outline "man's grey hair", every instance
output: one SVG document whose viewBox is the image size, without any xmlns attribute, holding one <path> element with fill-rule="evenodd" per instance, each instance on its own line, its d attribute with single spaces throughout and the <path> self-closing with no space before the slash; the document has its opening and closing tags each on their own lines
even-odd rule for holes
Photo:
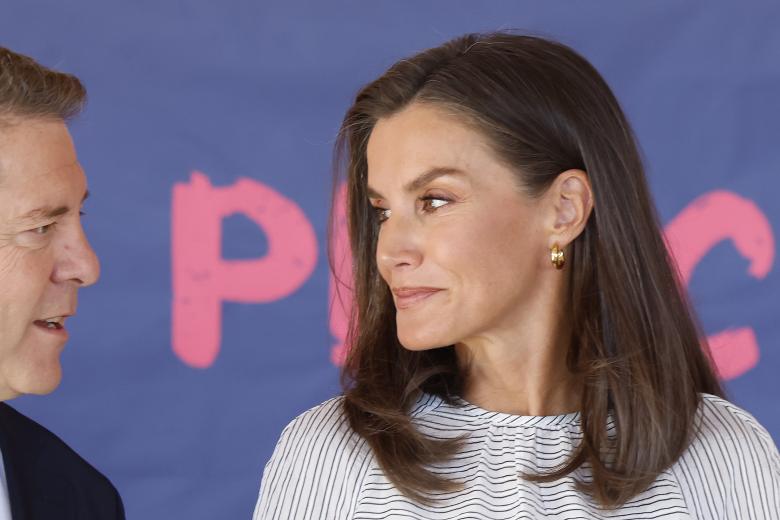
<svg viewBox="0 0 780 520">
<path fill-rule="evenodd" d="M 77 115 L 82 109 L 86 100 L 86 91 L 80 80 L 73 75 L 52 70 L 38 63 L 31 58 L 14 52 L 4 47 L 0 47 L 0 125 L 10 122 L 9 120 L 30 118 L 39 119 L 57 119 L 66 121 Z"/>
</svg>

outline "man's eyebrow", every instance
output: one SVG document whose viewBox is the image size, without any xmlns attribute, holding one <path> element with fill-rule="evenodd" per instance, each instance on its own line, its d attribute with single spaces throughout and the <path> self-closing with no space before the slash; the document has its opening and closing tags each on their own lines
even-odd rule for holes
<svg viewBox="0 0 780 520">
<path fill-rule="evenodd" d="M 417 191 L 439 177 L 450 175 L 458 176 L 466 174 L 463 171 L 456 168 L 448 167 L 435 167 L 423 173 L 416 178 L 409 182 L 404 187 L 404 191 L 409 192 L 413 192 Z M 367 188 L 367 193 L 370 198 L 383 198 L 383 196 L 369 185 Z"/>
<path fill-rule="evenodd" d="M 61 206 L 54 208 L 48 206 L 44 206 L 32 210 L 19 217 L 19 220 L 23 221 L 49 219 L 64 215 L 70 211 L 69 206 Z M 86 190 L 82 200 L 82 204 L 88 198 L 90 194 L 89 190 Z"/>
</svg>

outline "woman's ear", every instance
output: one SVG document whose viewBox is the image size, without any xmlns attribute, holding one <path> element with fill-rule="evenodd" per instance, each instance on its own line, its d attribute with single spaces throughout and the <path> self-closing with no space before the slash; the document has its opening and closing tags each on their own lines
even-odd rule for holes
<svg viewBox="0 0 780 520">
<path fill-rule="evenodd" d="M 584 229 L 593 208 L 593 194 L 588 176 L 583 170 L 573 169 L 563 172 L 555 179 L 545 195 L 550 205 L 551 212 L 548 248 L 557 243 L 561 249 L 573 241 Z"/>
</svg>

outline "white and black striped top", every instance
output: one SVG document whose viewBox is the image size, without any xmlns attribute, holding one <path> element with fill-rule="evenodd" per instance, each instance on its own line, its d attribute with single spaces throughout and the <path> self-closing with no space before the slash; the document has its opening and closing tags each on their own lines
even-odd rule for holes
<svg viewBox="0 0 780 520">
<path fill-rule="evenodd" d="M 429 507 L 410 501 L 393 486 L 378 466 L 365 441 L 350 430 L 342 411 L 342 397 L 334 398 L 298 416 L 285 429 L 265 469 L 253 520 L 292 519 L 540 519 L 711 519 L 780 520 L 780 455 L 770 435 L 749 413 L 718 397 L 703 393 L 697 419 L 702 427 L 683 456 L 645 491 L 617 510 L 600 510 L 574 486 L 575 479 L 589 480 L 588 470 L 583 467 L 571 475 L 548 484 L 529 483 L 518 476 L 520 472 L 541 472 L 562 463 L 582 438 L 579 412 L 554 416 L 520 416 L 486 411 L 465 402 L 452 406 L 436 396 L 423 395 L 411 413 L 419 430 L 436 437 L 450 437 L 470 433 L 463 451 L 452 460 L 431 469 L 466 484 L 461 492 L 437 494 L 434 505 Z M 614 422 L 608 423 L 608 432 L 615 434 Z"/>
</svg>

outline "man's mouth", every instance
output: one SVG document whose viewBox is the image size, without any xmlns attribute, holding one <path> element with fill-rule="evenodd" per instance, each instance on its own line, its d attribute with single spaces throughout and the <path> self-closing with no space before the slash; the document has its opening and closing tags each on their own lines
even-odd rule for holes
<svg viewBox="0 0 780 520">
<path fill-rule="evenodd" d="M 34 324 L 40 327 L 52 330 L 60 330 L 64 328 L 65 316 L 57 316 L 34 321 Z"/>
</svg>

